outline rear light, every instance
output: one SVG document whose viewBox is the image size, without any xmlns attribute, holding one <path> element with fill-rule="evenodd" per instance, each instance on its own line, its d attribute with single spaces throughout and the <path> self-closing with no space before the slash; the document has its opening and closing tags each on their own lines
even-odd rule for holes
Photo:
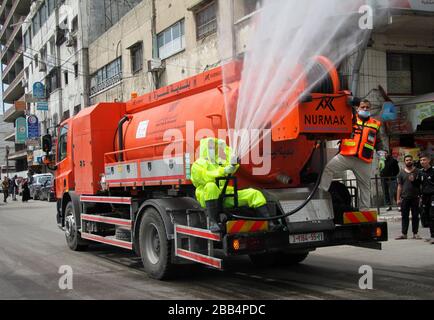
<svg viewBox="0 0 434 320">
<path fill-rule="evenodd" d="M 379 227 L 377 227 L 376 230 L 376 237 L 379 238 L 382 236 L 382 229 Z"/>
</svg>

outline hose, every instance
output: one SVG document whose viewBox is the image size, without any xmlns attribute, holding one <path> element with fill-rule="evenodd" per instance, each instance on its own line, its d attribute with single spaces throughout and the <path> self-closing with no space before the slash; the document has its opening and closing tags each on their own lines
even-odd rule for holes
<svg viewBox="0 0 434 320">
<path fill-rule="evenodd" d="M 324 150 L 325 144 L 324 140 L 321 140 L 320 147 L 320 155 L 321 169 L 312 191 L 310 193 L 303 203 L 296 208 L 285 214 L 277 216 L 269 217 L 251 217 L 235 215 L 230 216 L 237 219 L 245 220 L 260 221 L 270 221 L 285 218 L 293 215 L 303 209 L 311 200 L 318 189 L 320 184 L 323 172 L 325 168 L 325 159 Z"/>
</svg>

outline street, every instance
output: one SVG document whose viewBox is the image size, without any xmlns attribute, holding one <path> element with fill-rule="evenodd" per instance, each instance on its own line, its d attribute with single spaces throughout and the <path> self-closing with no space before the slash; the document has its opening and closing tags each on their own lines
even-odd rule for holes
<svg viewBox="0 0 434 320">
<path fill-rule="evenodd" d="M 247 257 L 232 259 L 228 264 L 228 268 L 222 272 L 199 266 L 183 266 L 184 274 L 178 279 L 166 282 L 149 279 L 142 269 L 141 260 L 127 251 L 99 244 L 91 245 L 86 252 L 73 252 L 67 248 L 64 235 L 55 222 L 55 203 L 32 200 L 24 205 L 21 201 L 0 204 L 0 299 L 225 299 L 430 299 L 434 299 L 434 247 L 420 240 L 393 240 L 400 232 L 400 221 L 389 220 L 389 241 L 383 244 L 383 250 L 379 251 L 346 246 L 320 249 L 314 252 L 300 265 L 293 267 L 273 267 L 261 269 L 252 265 Z M 363 290 L 359 289 L 359 268 L 362 264 L 373 267 L 373 290 Z M 59 288 L 59 268 L 64 265 L 71 266 L 73 271 L 73 290 L 63 290 Z M 428 237 L 427 229 L 422 229 L 420 235 Z"/>
</svg>

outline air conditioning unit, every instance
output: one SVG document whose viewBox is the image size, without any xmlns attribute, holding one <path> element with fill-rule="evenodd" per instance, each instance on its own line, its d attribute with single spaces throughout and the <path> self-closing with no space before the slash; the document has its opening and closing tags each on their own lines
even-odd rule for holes
<svg viewBox="0 0 434 320">
<path fill-rule="evenodd" d="M 70 33 L 72 32 L 68 32 L 65 34 L 66 40 L 66 45 L 67 47 L 71 47 L 75 46 L 76 42 L 76 38 L 75 34 Z"/>
<path fill-rule="evenodd" d="M 39 65 L 39 71 L 47 71 L 47 67 L 46 63 L 41 61 Z"/>
<path fill-rule="evenodd" d="M 28 83 L 28 80 L 25 78 L 23 78 L 21 82 L 22 87 L 26 87 Z"/>
<path fill-rule="evenodd" d="M 152 59 L 147 61 L 148 67 L 148 72 L 150 72 L 164 70 L 165 68 L 164 64 L 162 63 L 161 59 Z"/>
</svg>

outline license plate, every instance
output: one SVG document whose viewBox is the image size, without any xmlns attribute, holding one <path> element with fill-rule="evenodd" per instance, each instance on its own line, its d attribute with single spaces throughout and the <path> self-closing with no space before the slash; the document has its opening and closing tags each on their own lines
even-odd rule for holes
<svg viewBox="0 0 434 320">
<path fill-rule="evenodd" d="M 291 244 L 304 243 L 315 242 L 324 241 L 324 233 L 322 232 L 315 232 L 317 233 L 298 234 L 289 236 L 289 241 Z"/>
</svg>

